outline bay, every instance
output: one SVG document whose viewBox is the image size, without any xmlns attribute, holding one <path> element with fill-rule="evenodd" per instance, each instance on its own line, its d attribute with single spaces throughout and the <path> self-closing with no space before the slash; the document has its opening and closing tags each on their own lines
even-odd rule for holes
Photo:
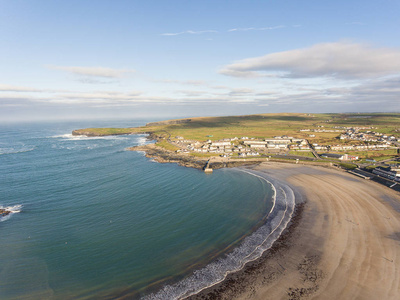
<svg viewBox="0 0 400 300">
<path fill-rule="evenodd" d="M 119 121 L 16 124 L 0 124 L 0 206 L 15 208 L 17 212 L 0 219 L 0 299 L 67 299 L 112 298 L 116 295 L 130 294 L 138 298 L 167 284 L 174 283 L 232 250 L 246 236 L 253 232 L 270 210 L 272 193 L 270 186 L 260 179 L 237 170 L 216 170 L 212 175 L 173 164 L 161 164 L 153 162 L 142 153 L 127 151 L 127 147 L 143 144 L 149 142 L 144 135 L 133 135 L 92 138 L 71 136 L 72 129 L 91 127 L 122 127 L 145 125 L 145 120 L 125 120 Z"/>
</svg>

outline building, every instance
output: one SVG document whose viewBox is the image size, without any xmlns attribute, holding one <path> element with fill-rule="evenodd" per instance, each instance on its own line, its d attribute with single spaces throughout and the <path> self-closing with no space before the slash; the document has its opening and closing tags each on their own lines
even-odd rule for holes
<svg viewBox="0 0 400 300">
<path fill-rule="evenodd" d="M 384 177 L 395 181 L 400 182 L 400 173 L 397 172 L 390 169 L 392 168 L 388 167 L 387 168 L 381 167 L 376 167 L 373 171 L 373 173 L 382 177 Z"/>
<path fill-rule="evenodd" d="M 213 142 L 212 141 L 211 146 L 216 147 L 220 147 L 231 146 L 231 142 L 229 141 L 216 141 L 218 142 Z"/>
</svg>

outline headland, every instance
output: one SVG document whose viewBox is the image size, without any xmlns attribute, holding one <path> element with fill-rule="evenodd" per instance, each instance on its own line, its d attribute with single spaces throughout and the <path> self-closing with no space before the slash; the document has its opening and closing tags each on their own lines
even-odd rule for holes
<svg viewBox="0 0 400 300">
<path fill-rule="evenodd" d="M 223 117 L 207 117 L 171 120 L 149 123 L 142 127 L 130 128 L 92 128 L 73 130 L 72 135 L 98 136 L 130 134 L 147 134 L 149 139 L 154 140 L 157 147 L 151 146 L 147 147 L 131 148 L 131 150 L 145 151 L 147 155 L 161 162 L 170 161 L 177 162 L 190 167 L 202 168 L 208 161 L 212 168 L 227 167 L 248 164 L 255 161 L 280 161 L 310 163 L 321 165 L 335 165 L 341 168 L 350 169 L 358 169 L 355 173 L 364 174 L 358 170 L 370 172 L 376 171 L 372 178 L 376 175 L 392 180 L 391 185 L 397 182 L 390 172 L 400 172 L 400 162 L 398 161 L 400 153 L 400 114 L 385 114 L 381 113 L 359 114 L 306 114 L 284 113 Z"/>
</svg>

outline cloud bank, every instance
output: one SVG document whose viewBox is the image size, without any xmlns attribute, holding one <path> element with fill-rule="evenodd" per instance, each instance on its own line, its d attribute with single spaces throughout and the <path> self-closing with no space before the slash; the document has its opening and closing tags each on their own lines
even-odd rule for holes
<svg viewBox="0 0 400 300">
<path fill-rule="evenodd" d="M 375 78 L 393 74 L 400 73 L 400 49 L 379 48 L 375 48 L 368 45 L 346 42 L 337 42 L 335 43 L 327 43 L 317 44 L 307 48 L 293 50 L 268 54 L 264 56 L 244 59 L 226 66 L 220 70 L 221 74 L 238 77 L 257 77 L 268 76 L 286 78 L 329 77 L 343 79 L 356 79 Z"/>
<path fill-rule="evenodd" d="M 75 75 L 79 75 L 95 77 L 102 78 L 119 78 L 123 77 L 126 73 L 134 72 L 133 70 L 117 69 L 108 68 L 102 67 L 90 67 L 68 66 L 49 66 L 47 67 L 51 69 L 65 71 L 71 73 Z"/>
<path fill-rule="evenodd" d="M 41 92 L 41 90 L 34 88 L 19 86 L 8 85 L 4 84 L 0 84 L 0 92 Z"/>
</svg>

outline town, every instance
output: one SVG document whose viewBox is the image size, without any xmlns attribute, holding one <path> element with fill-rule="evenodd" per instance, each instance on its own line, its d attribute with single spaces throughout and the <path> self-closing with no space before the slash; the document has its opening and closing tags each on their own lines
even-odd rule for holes
<svg viewBox="0 0 400 300">
<path fill-rule="evenodd" d="M 300 159 L 316 160 L 331 159 L 346 162 L 361 162 L 360 158 L 356 155 L 348 154 L 362 151 L 377 152 L 390 149 L 398 151 L 400 145 L 398 138 L 392 135 L 388 135 L 372 130 L 377 128 L 371 127 L 336 127 L 333 129 L 303 129 L 299 130 L 300 133 L 309 132 L 308 138 L 298 138 L 286 135 L 263 139 L 244 136 L 242 137 L 227 138 L 215 141 L 211 140 L 212 136 L 207 136 L 209 139 L 204 142 L 193 140 L 188 140 L 181 136 L 176 136 L 174 140 L 168 139 L 169 143 L 179 148 L 176 152 L 178 153 L 195 155 L 218 156 L 225 158 L 238 158 L 269 157 L 273 156 Z M 360 163 L 354 166 L 358 167 L 353 173 L 366 179 L 371 178 L 371 175 L 362 172 L 360 168 L 373 165 L 373 168 L 369 170 L 376 176 L 395 182 L 400 182 L 400 169 L 398 164 L 386 165 L 383 164 L 375 165 L 376 161 L 373 159 L 367 159 Z M 311 140 L 316 137 L 314 133 L 326 133 L 326 132 L 339 134 L 337 138 L 338 143 L 320 145 Z"/>
<path fill-rule="evenodd" d="M 398 138 L 392 135 L 389 136 L 378 132 L 370 131 L 371 127 L 341 127 L 341 129 L 330 130 L 322 129 L 301 129 L 300 132 L 336 132 L 340 133 L 337 141 L 355 141 L 349 144 L 343 143 L 320 145 L 311 141 L 313 140 L 302 138 L 297 138 L 290 136 L 275 136 L 272 138 L 259 139 L 250 137 L 236 137 L 213 141 L 209 139 L 203 143 L 195 140 L 188 140 L 181 136 L 176 136 L 174 140 L 168 141 L 179 148 L 176 152 L 185 153 L 206 153 L 218 155 L 225 157 L 230 156 L 246 157 L 249 156 L 259 156 L 265 154 L 289 154 L 290 150 L 314 153 L 316 158 L 323 157 L 333 157 L 342 160 L 359 160 L 357 156 L 339 153 L 336 152 L 364 151 L 375 150 L 396 149 L 399 147 Z M 309 138 L 314 138 L 315 134 L 309 134 Z M 361 130 L 368 130 L 364 132 Z M 212 138 L 212 136 L 207 137 Z"/>
</svg>

